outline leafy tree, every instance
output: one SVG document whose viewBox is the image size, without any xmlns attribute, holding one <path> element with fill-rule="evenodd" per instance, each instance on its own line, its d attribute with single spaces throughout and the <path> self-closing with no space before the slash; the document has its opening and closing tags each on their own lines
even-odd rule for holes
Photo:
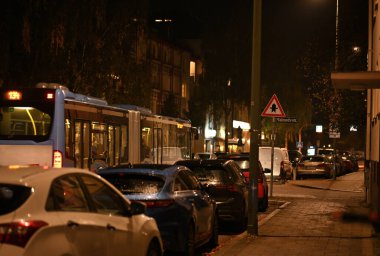
<svg viewBox="0 0 380 256">
<path fill-rule="evenodd" d="M 230 1 L 219 1 L 217 5 L 207 6 L 213 9 L 212 11 L 219 14 L 216 16 L 210 17 L 204 30 L 204 62 L 205 74 L 201 84 L 204 91 L 210 112 L 214 119 L 214 128 L 216 129 L 223 125 L 226 127 L 227 133 L 232 125 L 231 114 L 233 102 L 243 102 L 248 104 L 250 97 L 251 37 L 251 17 L 252 3 L 248 1 L 241 1 L 234 3 Z"/>
<path fill-rule="evenodd" d="M 145 1 L 86 0 L 74 1 L 44 0 L 28 1 L 16 0 L 7 2 L 4 6 L 3 13 L 7 14 L 1 20 L 0 27 L 5 33 L 0 40 L 0 44 L 6 46 L 2 49 L 10 51 L 9 62 L 0 67 L 0 74 L 3 80 L 10 84 L 31 85 L 41 81 L 48 82 L 55 82 L 67 85 L 73 91 L 105 98 L 111 101 L 122 100 L 123 102 L 133 100 L 137 98 L 147 99 L 144 104 L 149 104 L 149 94 L 144 95 L 141 91 L 149 91 L 146 63 L 138 63 L 131 53 L 136 53 L 136 41 L 146 26 Z"/>
</svg>

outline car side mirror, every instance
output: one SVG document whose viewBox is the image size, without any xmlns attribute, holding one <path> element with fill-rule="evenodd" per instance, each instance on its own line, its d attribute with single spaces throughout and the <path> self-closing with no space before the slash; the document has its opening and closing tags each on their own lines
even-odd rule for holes
<svg viewBox="0 0 380 256">
<path fill-rule="evenodd" d="M 131 215 L 135 215 L 144 214 L 146 212 L 146 208 L 147 208 L 145 204 L 141 202 L 137 201 L 131 201 L 130 210 Z"/>
</svg>

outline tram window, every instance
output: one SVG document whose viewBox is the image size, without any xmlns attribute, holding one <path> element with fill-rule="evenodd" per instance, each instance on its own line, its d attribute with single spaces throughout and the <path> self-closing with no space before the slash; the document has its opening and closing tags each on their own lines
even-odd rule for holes
<svg viewBox="0 0 380 256">
<path fill-rule="evenodd" d="M 69 119 L 65 119 L 65 154 L 66 158 L 73 159 L 74 156 L 73 151 L 73 135 L 71 123 Z"/>
<path fill-rule="evenodd" d="M 121 146 L 120 159 L 120 163 L 128 163 L 129 158 L 128 155 L 128 136 L 127 132 L 128 130 L 126 125 L 122 125 L 121 128 Z"/>
<path fill-rule="evenodd" d="M 76 167 L 82 168 L 82 158 L 81 139 L 82 136 L 80 135 L 82 134 L 81 123 L 77 122 L 75 124 L 74 148 L 75 164 Z"/>
<path fill-rule="evenodd" d="M 89 149 L 90 141 L 90 125 L 88 122 L 84 122 L 83 125 L 83 168 L 85 169 L 89 169 L 90 147 Z"/>
<path fill-rule="evenodd" d="M 121 137 L 120 130 L 121 130 L 120 126 L 116 126 L 115 129 L 115 140 L 114 144 L 115 146 L 114 159 L 114 164 L 119 164 L 120 162 L 120 157 L 121 151 L 120 153 L 121 147 L 120 148 L 121 143 L 120 141 Z"/>
<path fill-rule="evenodd" d="M 108 130 L 108 139 L 109 147 L 108 160 L 109 160 L 108 164 L 112 167 L 115 163 L 115 155 L 120 151 L 119 146 L 119 140 L 118 133 L 117 131 L 121 128 L 117 127 L 119 126 L 109 125 Z"/>
</svg>

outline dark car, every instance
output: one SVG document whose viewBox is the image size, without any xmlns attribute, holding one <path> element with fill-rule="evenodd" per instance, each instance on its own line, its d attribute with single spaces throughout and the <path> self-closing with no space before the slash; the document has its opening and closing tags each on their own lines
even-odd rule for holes
<svg viewBox="0 0 380 256">
<path fill-rule="evenodd" d="M 248 191 L 249 187 L 237 164 L 232 160 L 225 160 L 218 159 L 214 160 L 189 160 L 177 161 L 176 164 L 185 166 L 189 168 L 194 172 L 198 179 L 206 189 L 207 193 L 216 200 L 218 207 L 218 216 L 221 221 L 235 222 L 239 228 L 244 228 L 247 222 L 248 210 Z"/>
<path fill-rule="evenodd" d="M 355 156 L 349 152 L 345 151 L 339 155 L 342 163 L 342 170 L 344 174 L 356 171 L 360 168 L 359 167 L 358 162 Z"/>
<path fill-rule="evenodd" d="M 260 161 L 258 161 L 259 170 L 258 171 L 258 179 L 257 177 L 258 185 L 258 209 L 263 212 L 267 210 L 268 206 L 268 186 L 267 179 L 265 175 L 264 170 L 262 166 Z M 249 179 L 250 179 L 249 175 L 250 171 L 249 166 L 250 168 L 250 158 L 249 154 L 242 153 L 244 154 L 231 154 L 219 156 L 218 159 L 227 159 L 234 160 L 239 166 L 241 170 L 241 171 L 245 178 L 247 183 L 249 184 Z M 269 168 L 268 170 L 267 168 L 268 172 L 270 172 Z"/>
<path fill-rule="evenodd" d="M 182 255 L 193 255 L 195 248 L 205 244 L 213 247 L 218 244 L 218 227 L 217 208 L 215 200 L 209 196 L 206 192 L 201 189 L 201 185 L 192 171 L 183 166 L 138 164 L 140 165 L 129 166 L 111 167 L 98 171 L 98 174 L 114 185 L 117 188 L 130 200 L 135 201 L 140 201 L 146 204 L 147 208 L 146 215 L 153 217 L 156 221 L 163 240 L 165 250 L 178 253 Z"/>
</svg>

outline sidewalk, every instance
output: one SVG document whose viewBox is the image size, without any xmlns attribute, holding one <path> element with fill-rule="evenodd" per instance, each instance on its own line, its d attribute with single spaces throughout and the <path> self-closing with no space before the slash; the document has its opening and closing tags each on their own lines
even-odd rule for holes
<svg viewBox="0 0 380 256">
<path fill-rule="evenodd" d="M 258 236 L 252 237 L 245 232 L 218 248 L 213 255 L 219 256 L 236 255 L 242 256 L 251 255 L 260 255 L 270 256 L 275 255 L 294 256 L 299 255 L 318 256 L 323 255 L 328 256 L 333 255 L 342 256 L 353 255 L 357 256 L 366 255 L 380 255 L 380 238 L 377 237 L 371 224 L 363 218 L 359 218 L 344 222 L 338 213 L 356 212 L 363 213 L 368 210 L 360 205 L 364 201 L 363 183 L 364 177 L 362 171 L 339 177 L 335 180 L 312 180 L 290 181 L 289 184 L 296 186 L 306 186 L 326 190 L 340 191 L 345 193 L 336 193 L 332 196 L 328 195 L 324 198 L 291 198 L 287 199 L 282 196 L 278 199 L 287 202 L 277 209 L 265 219 L 261 220 L 258 224 Z M 273 199 L 276 199 L 276 189 L 274 185 Z M 346 216 L 356 216 L 351 214 Z"/>
<path fill-rule="evenodd" d="M 329 179 L 297 180 L 292 180 L 288 182 L 293 185 L 301 186 L 306 187 L 312 187 L 321 189 L 325 189 L 338 191 L 355 192 L 363 192 L 364 188 L 364 171 L 357 171 L 359 172 L 354 172 L 343 176 L 337 177 L 336 180 Z"/>
</svg>

